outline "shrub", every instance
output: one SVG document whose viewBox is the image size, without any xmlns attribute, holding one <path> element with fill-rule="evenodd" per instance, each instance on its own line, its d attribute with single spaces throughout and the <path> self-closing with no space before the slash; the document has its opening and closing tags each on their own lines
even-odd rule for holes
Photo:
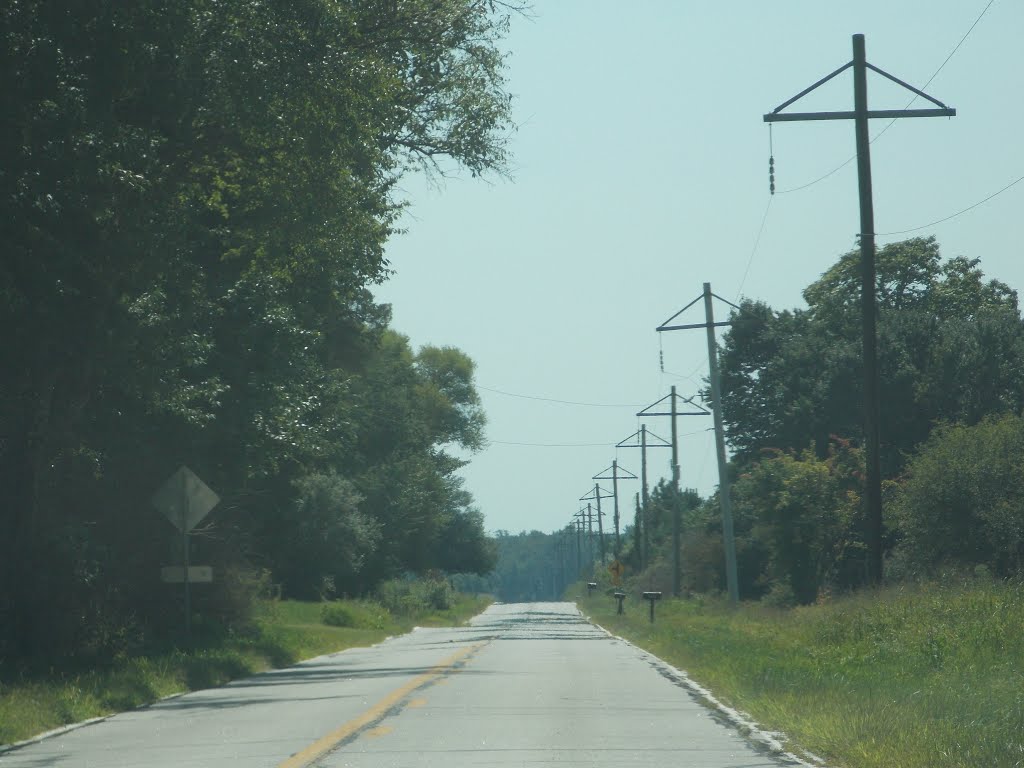
<svg viewBox="0 0 1024 768">
<path fill-rule="evenodd" d="M 984 565 L 1000 578 L 1021 572 L 1024 561 L 1024 447 L 1024 419 L 1014 414 L 996 418 L 988 418 L 973 426 L 947 425 L 937 428 L 909 463 L 906 478 L 893 505 L 893 517 L 903 538 L 902 553 L 912 565 L 926 570 L 949 562 L 969 566 Z"/>
</svg>

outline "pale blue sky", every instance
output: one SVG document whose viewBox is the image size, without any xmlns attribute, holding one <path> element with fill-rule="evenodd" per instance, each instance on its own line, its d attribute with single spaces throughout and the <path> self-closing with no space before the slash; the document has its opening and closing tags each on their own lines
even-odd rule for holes
<svg viewBox="0 0 1024 768">
<path fill-rule="evenodd" d="M 802 305 L 801 290 L 854 244 L 858 218 L 855 162 L 810 188 L 773 197 L 756 253 L 755 240 L 768 203 L 769 131 L 761 116 L 850 59 L 852 33 L 865 33 L 868 61 L 920 88 L 933 75 L 987 5 L 989 0 L 740 2 L 536 0 L 533 20 L 516 19 L 508 39 L 510 91 L 515 95 L 514 181 L 452 178 L 439 190 L 414 177 L 402 184 L 411 207 L 387 254 L 397 274 L 376 293 L 394 306 L 394 326 L 418 344 L 455 345 L 475 359 L 491 444 L 463 472 L 490 529 L 553 531 L 565 525 L 598 474 L 617 456 L 613 445 L 639 427 L 634 411 L 667 393 L 673 383 L 685 396 L 695 393 L 708 368 L 702 331 L 671 332 L 663 338 L 666 374 L 659 371 L 657 325 L 700 293 L 704 280 L 730 301 L 742 294 L 784 309 Z M 1024 31 L 1024 2 L 997 0 L 926 90 L 958 111 L 958 117 L 900 120 L 872 145 L 876 230 L 881 233 L 914 228 L 958 212 L 1024 175 L 1021 36 Z M 945 255 L 978 257 L 987 275 L 1024 289 L 1019 217 L 1024 203 L 1023 182 L 977 209 L 914 235 L 936 234 Z M 855 153 L 852 122 L 777 123 L 773 130 L 778 190 L 786 190 L 821 177 Z M 717 482 L 711 433 L 701 432 L 681 438 L 682 484 L 708 494 Z M 800 111 L 852 109 L 852 80 L 847 72 L 801 102 Z M 875 74 L 869 78 L 870 107 L 903 108 L 911 96 Z M 669 451 L 652 452 L 651 479 L 669 475 Z M 502 395 L 493 391 L 625 407 L 584 407 Z M 620 463 L 639 475 L 639 451 L 619 450 Z M 620 486 L 626 519 L 631 519 L 635 481 Z M 710 420 L 683 419 L 681 433 L 710 426 Z M 668 419 L 652 419 L 648 428 L 667 438 Z M 508 443 L 575 444 L 570 448 Z M 873 120 L 872 136 L 887 124 Z"/>
</svg>

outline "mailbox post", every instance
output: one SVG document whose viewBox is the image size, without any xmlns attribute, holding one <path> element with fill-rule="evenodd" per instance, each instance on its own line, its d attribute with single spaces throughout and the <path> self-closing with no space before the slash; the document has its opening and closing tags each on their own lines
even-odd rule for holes
<svg viewBox="0 0 1024 768">
<path fill-rule="evenodd" d="M 658 591 L 646 591 L 642 593 L 643 599 L 649 601 L 649 614 L 650 622 L 653 623 L 655 614 L 655 601 L 662 599 L 662 592 Z"/>
<path fill-rule="evenodd" d="M 620 615 L 624 614 L 623 603 L 626 596 L 626 593 L 621 591 L 614 591 L 613 596 L 617 601 L 617 614 Z"/>
<path fill-rule="evenodd" d="M 596 582 L 588 582 L 587 585 L 588 593 L 588 597 L 591 596 L 598 585 Z"/>
</svg>

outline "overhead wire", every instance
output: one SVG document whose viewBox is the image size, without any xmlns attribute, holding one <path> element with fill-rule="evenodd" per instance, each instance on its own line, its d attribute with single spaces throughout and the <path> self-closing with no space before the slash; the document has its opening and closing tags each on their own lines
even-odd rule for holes
<svg viewBox="0 0 1024 768">
<path fill-rule="evenodd" d="M 764 232 L 767 218 L 769 213 L 774 195 L 770 195 L 762 217 L 755 241 L 746 265 L 736 296 L 736 301 L 739 301 L 744 286 Z"/>
<path fill-rule="evenodd" d="M 994 193 L 993 193 L 973 204 L 957 212 L 927 224 L 912 228 L 882 233 L 876 233 L 876 237 L 883 237 L 906 234 L 922 230 L 950 220 L 970 211 L 980 206 L 1007 191 L 1022 181 L 1024 181 L 1024 174 Z"/>
<path fill-rule="evenodd" d="M 511 397 L 560 404 L 588 407 L 629 408 L 644 407 L 640 404 L 614 403 L 597 403 L 567 400 L 516 393 L 489 387 L 477 384 L 475 388 Z"/>
</svg>

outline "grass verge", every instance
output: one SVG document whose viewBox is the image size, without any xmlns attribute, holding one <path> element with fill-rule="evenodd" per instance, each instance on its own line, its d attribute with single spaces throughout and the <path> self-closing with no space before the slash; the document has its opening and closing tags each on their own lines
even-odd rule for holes
<svg viewBox="0 0 1024 768">
<path fill-rule="evenodd" d="M 1024 764 L 1024 585 L 970 580 L 954 584 L 906 586 L 841 598 L 824 604 L 785 610 L 745 604 L 733 612 L 723 603 L 706 599 L 664 600 L 657 605 L 655 624 L 648 623 L 647 605 L 631 594 L 623 617 L 615 614 L 615 600 L 599 592 L 588 598 L 583 588 L 570 595 L 597 622 L 685 671 L 729 705 L 747 713 L 768 729 L 784 731 L 793 743 L 843 768 L 1021 768 Z"/>
<path fill-rule="evenodd" d="M 443 610 L 414 609 L 395 614 L 378 604 L 366 601 L 334 601 L 330 603 L 306 603 L 291 601 L 269 601 L 261 604 L 255 624 L 249 633 L 229 633 L 215 641 L 189 652 L 178 650 L 152 655 L 121 657 L 106 667 L 68 673 L 54 667 L 47 675 L 0 681 L 0 745 L 18 741 L 59 726 L 144 705 L 173 693 L 212 687 L 268 669 L 286 666 L 310 657 L 379 642 L 387 636 L 406 632 L 416 625 L 454 627 L 486 608 L 492 598 L 485 596 L 457 595 L 450 608 Z M 331 626 L 324 623 L 325 616 L 335 607 L 347 610 L 352 619 L 347 626 Z"/>
</svg>

